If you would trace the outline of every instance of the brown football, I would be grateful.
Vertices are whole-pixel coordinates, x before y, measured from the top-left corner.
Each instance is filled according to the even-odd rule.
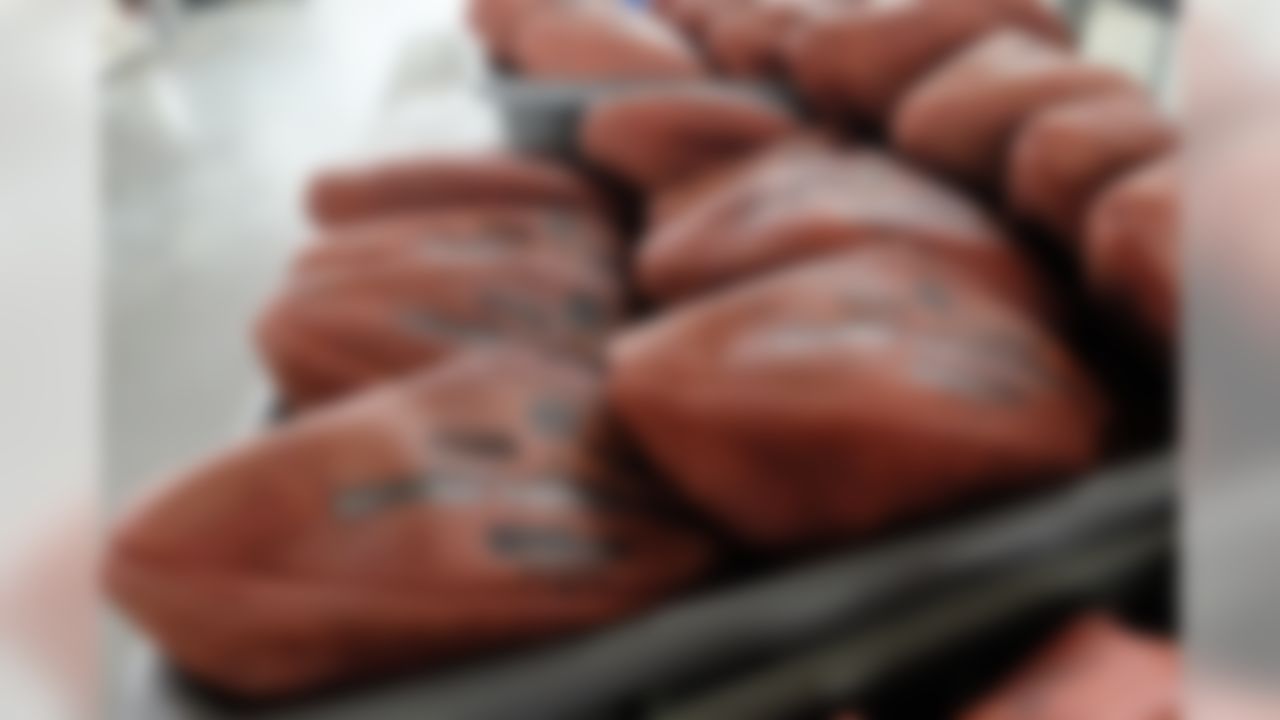
[[[597,457],[593,438],[601,404],[597,379],[579,369],[519,351],[479,352],[284,425],[178,475],[128,515],[114,535],[108,555],[107,580],[114,599],[181,668],[204,682],[236,694],[260,698],[288,695],[390,672],[424,667],[584,631],[636,614],[702,577],[713,553],[701,534],[675,520],[646,484]]]
[[[444,206],[473,205],[481,206],[520,205],[560,206],[603,212],[607,210],[605,202],[586,179],[559,163],[514,154],[495,153],[491,154],[437,154],[324,171],[314,179],[308,190],[308,204],[312,218],[322,226],[337,225]]]
[[[732,11],[713,15],[705,35],[705,42],[708,54],[718,69],[731,76],[763,79],[780,77],[784,69],[783,57],[785,49],[805,23],[815,21],[834,10],[862,0],[748,0]]]
[[[875,122],[886,121],[906,91],[929,72],[970,43],[993,30],[1007,27],[1020,28],[1057,45],[1068,46],[1070,34],[1065,22],[1045,0],[898,0],[853,2],[844,9],[803,25],[787,49],[787,65],[793,82],[810,103],[833,113],[848,114]]]
[[[654,15],[625,7],[618,3],[567,3],[553,6],[528,18],[518,32],[512,51],[514,65],[521,74],[532,79],[570,81],[668,80],[698,79],[706,75],[704,64],[692,45],[671,26]]]
[[[1047,305],[1028,264],[981,207],[959,193],[874,149],[841,148],[816,138],[805,138],[772,148],[692,202],[643,238],[637,262],[640,284],[648,295],[666,302],[680,300],[821,255],[873,241],[909,243],[925,247],[969,269],[1021,305],[1039,310]]]
[[[1180,211],[1181,176],[1178,158],[1171,156],[1150,163],[1125,176],[1106,191],[1090,213],[1085,249],[1089,276],[1097,292],[1125,307],[1157,337],[1170,343],[1178,339],[1181,312]]]
[[[449,242],[425,243],[412,251],[350,267],[324,259],[324,254],[346,255],[344,243],[321,244],[261,316],[257,330],[258,347],[289,407],[299,409],[334,399],[372,384],[423,369],[467,348],[509,341],[524,343],[589,363],[597,361],[604,339],[622,315],[619,287],[612,275],[578,261],[484,249],[476,244]]]
[[[623,91],[598,101],[589,108],[581,126],[579,144],[588,160],[635,186],[651,192],[692,180],[729,163],[736,162],[798,130],[796,118],[778,103],[753,92],[722,87],[693,85]]]
[[[570,206],[511,205],[490,207],[441,207],[349,224],[328,229],[301,250],[293,266],[294,274],[324,270],[348,270],[399,262],[445,245],[459,252],[493,257],[533,255],[577,260],[586,265],[611,270],[617,267],[622,252],[621,239],[611,225],[603,222],[598,214]]]
[[[738,161],[721,165],[716,168],[691,179],[667,187],[650,194],[647,199],[647,221],[650,228],[662,225],[699,206],[709,198],[726,187],[744,172],[749,172],[754,158],[750,157]]]
[[[655,9],[659,15],[672,23],[690,37],[699,41],[703,41],[715,20],[722,15],[739,11],[745,4],[749,4],[755,0],[660,0]]]
[[[1087,718],[1105,718],[1109,720],[1171,720],[1181,716],[1183,688],[1178,650],[1166,641],[1141,635],[1122,626],[1108,616],[1090,615],[1074,623],[1053,640],[1010,680],[974,708],[960,716],[964,720],[1083,720]]]
[[[1116,96],[1093,97],[1053,106],[1033,118],[1020,133],[1014,146],[1009,172],[1009,201],[1014,210],[1074,244],[1078,243],[1090,208],[1102,191],[1122,174],[1173,149],[1178,136],[1173,124],[1148,98],[1126,93]]]
[[[1034,486],[1084,470],[1100,456],[1106,412],[1092,383],[1065,348],[1038,325],[952,267],[912,247],[881,243],[823,258],[678,307],[616,338],[610,349],[610,397],[628,430],[689,498],[744,541],[769,550],[826,544],[865,534],[991,491]]]
[[[594,1],[605,2],[610,0],[471,0],[469,7],[469,19],[472,28],[484,42],[491,55],[503,61],[510,62],[515,40],[523,24],[538,13],[569,1],[576,2]]]
[[[1137,84],[1119,71],[1081,60],[1067,50],[1015,29],[992,33],[953,58],[911,89],[895,112],[892,131],[894,145],[901,153],[956,179],[990,192],[1001,187],[1010,150],[1018,131],[1039,111],[1057,104],[1097,95],[1141,92]]]

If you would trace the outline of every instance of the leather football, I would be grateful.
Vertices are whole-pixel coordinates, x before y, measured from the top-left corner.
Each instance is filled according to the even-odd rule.
[[[741,10],[744,4],[753,0],[660,0],[656,4],[655,10],[657,14],[673,24],[689,37],[700,42],[704,40],[714,22],[721,16]]]
[[[817,21],[835,10],[863,0],[747,0],[729,12],[724,12],[713,15],[705,35],[706,50],[719,70],[732,77],[763,79],[783,77],[785,50],[806,23]]]
[[[345,244],[335,240],[317,249],[263,313],[257,327],[258,346],[278,389],[291,409],[307,408],[432,365],[473,346],[509,342],[523,343],[586,363],[597,363],[604,339],[622,316],[620,291],[612,275],[580,261],[495,250],[471,243],[443,242],[425,243],[413,251],[348,267],[323,257],[347,255]]]
[[[731,183],[741,174],[749,171],[753,158],[749,157],[744,159],[718,166],[714,169],[697,176],[650,193],[647,199],[647,227],[656,227],[664,224],[699,206],[709,198]]]
[[[1019,215],[1037,222],[1074,246],[1078,245],[1089,209],[1101,193],[1122,174],[1172,150],[1177,142],[1177,133],[1171,121],[1147,98],[1128,93],[1112,97],[1093,97],[1050,107],[1033,118],[1020,133],[1014,147],[1009,173],[1009,203]]]
[[[1178,651],[1166,641],[1141,635],[1122,626],[1108,616],[1092,615],[1077,621],[1055,638],[1000,688],[960,717],[964,720],[1083,720],[1087,718],[1105,718],[1109,720],[1171,720],[1181,716],[1183,685]]]
[[[512,52],[514,66],[521,75],[530,79],[583,82],[653,80],[687,80],[705,77],[706,69],[699,55],[687,39],[656,15],[626,7],[619,3],[563,3],[551,7],[528,18],[522,25],[515,40]]]
[[[464,205],[478,206],[531,205],[564,207],[607,213],[606,203],[587,180],[564,165],[552,161],[511,154],[437,154],[328,170],[319,174],[309,186],[308,201],[311,216],[320,226],[331,226],[435,208]]]
[[[579,5],[597,5],[611,10],[616,4],[614,0],[470,0],[468,17],[471,27],[483,42],[490,55],[502,63],[509,65],[514,61],[517,40],[525,25],[540,14],[554,11],[562,6]]]
[[[416,670],[589,630],[637,614],[703,577],[713,556],[704,536],[676,519],[649,485],[600,454],[595,441],[602,406],[597,378],[572,366],[513,349],[478,352],[269,431],[174,477],[128,515],[110,544],[106,577],[115,600],[185,672],[223,691],[254,698],[276,698],[404,670]]]
[[[489,207],[445,207],[358,222],[328,229],[301,250],[293,265],[294,275],[327,271],[349,271],[404,262],[423,253],[442,251],[441,245],[457,252],[496,258],[534,256],[572,260],[588,266],[611,271],[618,267],[623,250],[621,240],[616,231],[596,213],[569,206],[512,205]]]
[[[1139,87],[1122,72],[1081,60],[1068,51],[1021,31],[1008,30],[991,34],[956,56],[911,89],[895,112],[893,120],[893,144],[899,152],[953,178],[988,192],[1001,188],[1011,147],[1018,132],[1039,110],[1084,97],[1120,93],[1140,94]]]
[[[910,243],[925,247],[967,268],[1026,308],[1044,309],[1046,302],[1027,263],[989,216],[973,201],[877,150],[857,148],[840,148],[818,139],[806,138],[772,148],[664,223],[652,229],[642,241],[637,262],[640,286],[652,297],[667,302],[685,299],[799,262],[864,243],[888,241]]]
[[[786,58],[791,81],[810,103],[826,111],[874,122],[887,121],[906,91],[963,48],[991,31],[1001,28],[1019,28],[1064,48],[1071,43],[1067,24],[1046,0],[899,0],[892,2],[856,2],[817,21],[805,23],[789,46]]]
[[[610,349],[610,397],[627,429],[688,498],[745,543],[774,552],[844,541],[992,492],[1034,487],[1088,469],[1102,453],[1106,412],[1092,382],[1062,344],[967,275],[910,246],[881,243],[829,256],[677,307],[615,338]]]
[[[1085,251],[1089,278],[1100,296],[1115,302],[1128,311],[1158,339],[1171,343],[1178,339],[1181,314],[1180,210],[1181,182],[1180,166],[1176,156],[1168,156],[1134,170],[1109,188],[1095,206],[1089,217]]]
[[[491,55],[504,62],[510,62],[516,37],[524,24],[533,16],[570,0],[470,0],[468,17],[472,28],[480,37]],[[571,0],[579,3],[585,0]]]
[[[580,130],[580,150],[590,161],[636,187],[651,192],[694,180],[728,163],[736,162],[799,130],[795,118],[777,102],[750,91],[723,87],[694,85],[622,91],[597,101],[587,111]]]

